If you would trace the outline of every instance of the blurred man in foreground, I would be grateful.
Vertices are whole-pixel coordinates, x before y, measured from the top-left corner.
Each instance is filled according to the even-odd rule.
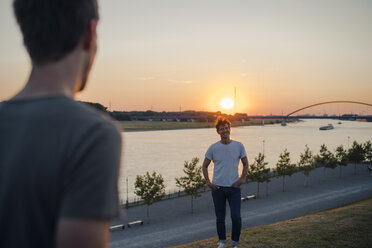
[[[234,248],[237,247],[239,241],[241,229],[241,193],[240,186],[245,180],[248,169],[248,161],[245,149],[242,143],[230,139],[231,123],[227,118],[219,117],[215,123],[216,130],[220,137],[220,141],[213,144],[207,150],[203,164],[203,174],[206,180],[207,184],[212,190],[212,194],[215,210],[217,231],[219,239],[219,248],[225,247],[226,237],[225,219],[226,211],[226,199],[229,203],[232,223],[232,228],[231,243]],[[213,179],[211,183],[208,173],[208,167],[212,160],[214,164]],[[243,170],[241,176],[239,177],[238,172],[239,160],[241,160],[243,165]]]
[[[7,101],[0,103],[0,247],[70,247],[107,247],[109,238],[109,220],[119,213],[117,184],[121,149],[121,136],[119,131],[111,121],[92,110],[73,100],[76,93],[84,89],[97,49],[97,40],[98,6],[96,0],[15,0],[13,4],[15,15],[23,36],[24,44],[31,58],[32,69],[25,87],[13,97]]]

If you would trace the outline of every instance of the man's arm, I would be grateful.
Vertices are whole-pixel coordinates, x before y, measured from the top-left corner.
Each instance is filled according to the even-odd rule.
[[[107,248],[109,241],[109,220],[89,219],[62,218],[61,218],[58,223],[57,231],[56,238],[57,236],[56,245],[57,248]]]
[[[216,184],[211,183],[209,178],[208,171],[208,167],[211,162],[211,160],[210,160],[206,158],[205,158],[203,162],[202,168],[204,177],[208,186],[209,187],[213,190],[217,190],[218,188],[218,186],[214,185]]]
[[[241,159],[243,166],[243,168],[242,173],[239,179],[234,183],[233,183],[231,187],[236,187],[236,188],[240,187],[241,184],[245,182],[247,173],[248,171],[248,161],[247,157],[245,157],[241,158]]]
[[[118,195],[118,174],[120,165],[121,143],[121,135],[115,126],[110,123],[103,123],[97,129],[89,135],[74,152],[73,157],[64,170],[62,175],[63,181],[61,187],[63,190],[59,210],[57,222],[56,243],[56,248],[74,248],[80,247],[107,248],[109,241],[109,222],[111,218],[117,216],[119,212]]]

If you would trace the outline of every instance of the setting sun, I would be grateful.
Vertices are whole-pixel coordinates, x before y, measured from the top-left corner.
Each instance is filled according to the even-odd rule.
[[[224,109],[232,109],[234,106],[234,101],[230,98],[225,98],[223,99],[222,99],[220,103],[220,107]]]

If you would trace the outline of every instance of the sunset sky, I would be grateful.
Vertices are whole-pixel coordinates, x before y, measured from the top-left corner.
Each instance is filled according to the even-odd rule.
[[[323,101],[350,100],[372,103],[372,1],[352,0],[271,0],[145,0],[107,0],[100,1],[99,50],[86,92],[77,95],[79,100],[98,102],[115,110],[139,110],[170,111],[189,110],[224,111],[219,104],[225,98],[234,99],[234,88],[236,88],[236,102],[235,111],[251,114],[276,114],[287,113],[301,107]],[[14,18],[10,0],[0,0],[0,100],[5,100],[15,94],[24,84],[30,69],[30,63],[22,42],[22,38]],[[372,108],[355,105],[338,104],[333,106],[323,106],[308,110],[302,113],[325,113],[348,112],[372,114]]]

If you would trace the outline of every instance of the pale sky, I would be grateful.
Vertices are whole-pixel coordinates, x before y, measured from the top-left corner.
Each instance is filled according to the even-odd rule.
[[[77,97],[81,100],[98,102],[115,110],[145,110],[152,109],[156,111],[200,110],[213,111],[221,110],[219,103],[225,97],[234,98],[234,88],[238,89],[235,111],[251,114],[281,114],[318,102],[336,100],[351,100],[372,103],[372,1],[352,0],[285,0],[251,0],[158,0],[107,0],[100,1],[99,50],[87,89]],[[30,69],[28,56],[22,44],[22,38],[14,18],[10,0],[0,0],[0,100],[4,100],[15,94],[24,84]],[[355,105],[335,105],[310,109],[304,113],[323,113],[348,112],[372,114],[372,108]]]

